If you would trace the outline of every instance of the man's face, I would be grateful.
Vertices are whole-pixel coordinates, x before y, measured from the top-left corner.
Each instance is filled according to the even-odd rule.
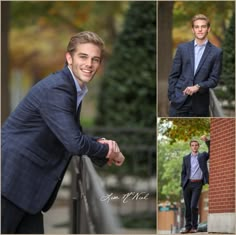
[[[197,20],[193,22],[195,23],[194,24],[192,28],[192,31],[196,39],[201,40],[205,40],[207,36],[209,31],[210,31],[210,27],[207,26],[207,21],[205,20]]]
[[[67,62],[72,71],[79,83],[81,87],[86,83],[90,82],[93,78],[100,66],[101,62],[101,49],[97,46],[95,44],[89,43],[84,43],[78,45],[75,52],[73,52],[72,56],[71,54],[67,52],[66,55]]]
[[[199,148],[199,143],[197,142],[192,142],[190,146],[191,148],[191,150],[193,153],[197,153]]]

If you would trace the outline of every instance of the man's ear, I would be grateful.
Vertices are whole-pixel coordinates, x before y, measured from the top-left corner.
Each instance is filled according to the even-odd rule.
[[[66,54],[66,58],[68,65],[71,65],[72,63],[72,57],[70,53],[68,51]]]

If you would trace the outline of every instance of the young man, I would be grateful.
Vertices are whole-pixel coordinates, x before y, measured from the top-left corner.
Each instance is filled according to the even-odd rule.
[[[181,186],[183,190],[183,194],[185,205],[185,229],[180,233],[196,233],[198,225],[198,205],[199,199],[201,194],[202,186],[209,183],[209,175],[208,171],[207,162],[209,158],[209,152],[204,152],[202,153],[198,152],[199,146],[199,142],[193,139],[190,143],[191,153],[184,157],[183,160],[181,175]],[[210,148],[210,141],[204,135],[200,138],[207,144],[208,148]]]
[[[192,17],[192,31],[195,38],[193,41],[181,44],[177,49],[171,72],[169,76],[168,96],[170,103],[169,117],[205,117],[209,116],[209,89],[216,87],[220,76],[222,60],[222,50],[216,47],[208,41],[207,36],[210,31],[210,23],[208,18],[205,15],[199,14]]]
[[[99,68],[101,63],[104,51],[104,44],[101,38],[93,32],[81,32],[72,37],[68,45],[66,56],[67,65],[60,71],[52,74],[38,83],[33,87],[11,115],[7,119],[2,128],[2,159],[1,163],[2,167],[1,189],[2,197],[2,215],[1,232],[5,234],[10,233],[37,234],[44,233],[42,211],[46,211],[50,208],[54,201],[68,165],[73,155],[87,155],[98,165],[111,164],[113,163],[118,166],[122,165],[125,159],[118,146],[115,141],[96,138],[83,134],[80,122],[80,110],[82,101],[87,91],[86,84],[91,81]]]

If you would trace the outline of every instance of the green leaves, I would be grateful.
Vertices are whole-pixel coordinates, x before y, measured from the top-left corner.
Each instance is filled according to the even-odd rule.
[[[186,142],[194,137],[199,137],[205,134],[209,134],[210,130],[210,119],[208,118],[203,118],[205,119],[199,118],[186,118],[182,119],[170,118],[161,118],[158,126],[159,132],[163,135],[170,139],[170,143],[172,144],[176,142],[177,141],[182,140]],[[172,123],[167,126],[167,122],[168,122]],[[163,128],[163,126],[165,127],[167,128]]]
[[[116,125],[134,127],[151,127],[155,126],[156,120],[156,2],[132,2],[126,16],[122,31],[115,42],[113,52],[111,57],[107,64],[102,82],[102,86],[99,103],[99,113],[97,119],[98,124],[109,126]]]
[[[225,41],[224,39],[222,50],[223,48],[223,64],[222,73],[221,77],[220,84],[225,86],[226,87],[226,91],[224,90],[223,89],[221,93],[219,90],[215,90],[221,99],[224,99],[228,100],[229,104],[234,102],[235,100],[235,13],[234,13],[231,19],[230,25],[225,35]]]

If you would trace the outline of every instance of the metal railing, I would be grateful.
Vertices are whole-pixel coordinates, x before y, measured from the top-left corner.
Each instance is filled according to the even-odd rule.
[[[217,98],[213,90],[214,89],[210,89],[210,116],[215,117],[224,117],[224,113],[222,107],[221,108],[220,103]]]
[[[156,195],[156,128],[132,127],[99,127],[97,126],[92,128],[86,129],[86,133],[93,136],[99,136],[111,139],[116,140],[122,152],[126,158],[124,165],[120,168],[112,168],[112,172],[109,167],[97,168],[99,174],[102,175],[103,182],[107,191],[121,197],[125,194],[131,192],[145,192],[149,193],[149,199],[145,201],[131,200],[127,203],[122,203],[122,200],[111,200],[111,204],[113,205],[116,212],[122,218],[126,217],[128,220],[132,217],[139,216],[145,214],[147,217],[154,213],[156,205],[155,201]]]
[[[73,204],[71,207],[71,217],[73,221],[71,228],[72,233],[79,233],[92,234],[99,233],[108,234],[106,233],[115,234],[123,230],[124,222],[131,217],[136,221],[140,220],[155,223],[156,219],[156,176],[156,147],[155,143],[156,135],[156,128],[127,128],[93,127],[95,128],[86,129],[86,133],[92,136],[99,136],[111,139],[116,140],[126,158],[125,164],[120,168],[105,167],[101,168],[97,167],[94,168],[94,164],[87,156],[79,157],[73,157],[72,164],[72,190]],[[127,199],[128,203],[122,201],[123,196],[132,192],[143,195],[148,194],[148,200],[137,200],[131,196]],[[100,201],[102,196],[111,194],[118,197],[119,200]],[[102,177],[101,179],[98,174]]]
[[[118,218],[114,214],[110,205],[100,199],[106,194],[106,193],[102,186],[101,179],[96,172],[92,163],[90,159],[86,156],[79,157],[75,155],[72,160],[74,169],[72,171],[74,175],[72,178],[73,180],[72,185],[73,183],[74,192],[72,192],[72,198],[73,202],[72,209],[72,234],[113,234],[120,233],[120,224]]]

